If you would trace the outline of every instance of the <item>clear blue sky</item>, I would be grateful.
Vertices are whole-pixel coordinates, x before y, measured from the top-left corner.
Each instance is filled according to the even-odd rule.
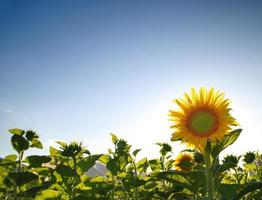
[[[35,129],[46,147],[43,151],[32,151],[41,154],[49,152],[47,146],[57,140],[81,140],[92,152],[105,153],[111,145],[109,132],[112,132],[127,139],[135,147],[143,148],[143,154],[150,156],[157,152],[153,144],[158,141],[165,142],[169,141],[171,132],[167,114],[169,108],[173,106],[171,100],[181,96],[193,86],[197,88],[201,86],[214,87],[226,92],[227,97],[232,99],[233,114],[240,122],[244,131],[239,140],[229,151],[236,153],[248,150],[261,150],[261,135],[262,95],[261,91],[262,77],[262,1],[181,1],[52,1],[30,1],[0,0],[0,142],[0,156],[11,153],[9,128]],[[177,144],[173,144],[174,149],[178,148]]]

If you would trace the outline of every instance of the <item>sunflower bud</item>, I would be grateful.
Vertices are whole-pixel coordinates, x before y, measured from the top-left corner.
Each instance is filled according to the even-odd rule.
[[[204,162],[204,155],[202,153],[196,152],[194,154],[194,160],[195,162],[200,164],[200,163]]]
[[[238,157],[237,157],[233,155],[226,155],[228,156],[224,157],[223,163],[233,163],[235,167],[237,166],[238,162]]]
[[[252,163],[253,161],[254,163],[255,158],[255,154],[252,152],[247,152],[244,156],[244,162],[248,164]]]

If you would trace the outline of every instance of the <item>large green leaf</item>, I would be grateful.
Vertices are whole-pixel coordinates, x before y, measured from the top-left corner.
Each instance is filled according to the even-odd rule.
[[[170,182],[185,188],[194,193],[198,192],[198,190],[204,187],[206,182],[205,174],[203,172],[199,171],[179,171],[171,170],[169,171],[156,173],[156,177],[169,181],[167,182]]]
[[[78,165],[80,169],[81,169],[83,173],[87,171],[93,166],[94,166],[96,162],[100,157],[102,155],[92,155],[87,157],[86,157],[79,162]]]
[[[4,159],[10,161],[16,161],[17,157],[17,155],[15,154],[9,154],[11,155],[7,155]]]
[[[11,141],[13,148],[19,153],[28,149],[29,147],[29,143],[23,136],[17,135],[16,134],[12,136]]]
[[[243,186],[242,187],[237,193],[238,194],[235,194],[234,198],[231,199],[236,200],[240,199],[247,194],[256,190],[261,189],[262,189],[262,181],[258,182],[252,182],[248,183]]]
[[[228,162],[224,163],[222,165],[218,165],[214,168],[213,172],[215,176],[217,176],[225,171],[235,167],[237,165],[233,162]]]
[[[4,178],[5,177],[8,175],[8,170],[4,167],[0,166],[0,189],[1,187],[4,183],[3,184]]]
[[[28,163],[29,163],[31,167],[41,167],[43,163],[47,163],[51,161],[51,158],[47,156],[43,156],[33,155],[32,156],[28,156],[26,159]]]
[[[115,159],[110,158],[106,165],[107,169],[113,174],[111,175],[117,175],[117,174],[119,171],[120,170],[117,160]]]
[[[62,176],[72,177],[76,174],[74,174],[74,170],[68,166],[64,165],[59,165],[56,169],[57,172]]]
[[[149,165],[147,161],[147,158],[144,158],[142,159],[138,162],[137,162],[136,166],[138,171],[141,173],[142,172],[146,172],[147,169]]]
[[[227,134],[223,139],[223,140],[217,142],[217,144],[212,147],[211,154],[214,159],[217,158],[217,157],[220,153],[221,152],[226,148],[231,145],[236,141],[240,134],[242,130],[243,129],[237,129]]]
[[[161,170],[161,163],[159,159],[153,159],[148,161],[150,167],[153,172],[157,172]]]
[[[21,136],[26,132],[24,130],[16,128],[12,129],[9,129],[8,131],[13,134],[17,135],[21,135]]]
[[[236,192],[240,187],[240,185],[238,184],[221,184],[220,186],[219,184],[218,191],[220,193],[221,197],[221,199],[233,199],[234,195],[235,197]]]
[[[9,182],[11,178],[11,180],[18,186],[21,186],[34,180],[37,180],[38,178],[38,176],[37,175],[30,172],[11,172],[13,173],[9,173],[8,176],[7,176],[5,181]]]
[[[61,194],[62,196],[61,192],[49,189],[45,190],[44,190],[40,192],[36,195],[35,200],[60,200],[61,198]]]

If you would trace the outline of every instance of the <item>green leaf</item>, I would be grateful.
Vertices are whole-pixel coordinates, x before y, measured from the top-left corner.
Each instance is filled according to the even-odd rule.
[[[225,171],[235,167],[237,165],[233,162],[225,162],[227,163],[223,163],[222,165],[217,165],[214,170],[214,175],[217,176]]]
[[[62,196],[61,192],[49,189],[45,190],[44,190],[38,193],[37,194],[35,198],[35,200],[60,200],[61,198],[61,194]]]
[[[97,177],[93,177],[91,180],[91,182],[98,183],[104,182],[105,180],[105,178],[101,176],[95,176]]]
[[[113,144],[117,144],[118,140],[119,140],[117,136],[115,135],[116,134],[110,133]]]
[[[50,155],[55,156],[59,155],[60,153],[61,152],[57,149],[51,146],[50,145],[49,150]]]
[[[43,156],[33,155],[32,156],[28,156],[26,159],[28,163],[29,163],[31,167],[41,167],[43,163],[47,163],[51,161],[51,158],[47,156]]]
[[[94,166],[96,162],[100,157],[102,155],[92,155],[87,157],[86,157],[79,162],[78,165],[80,169],[81,169],[83,173],[87,171],[93,166]]]
[[[11,142],[14,149],[19,153],[28,149],[29,147],[29,143],[23,136],[19,135],[13,135],[11,139]]]
[[[43,185],[37,185],[29,188],[29,189],[22,193],[24,194],[24,195],[28,197],[29,198],[27,199],[31,199],[29,197],[31,197],[33,199],[35,199],[35,197],[39,191],[41,191],[48,188],[48,186],[52,185],[51,184],[49,181],[49,184],[44,183]]]
[[[119,167],[116,159],[114,159],[110,158],[106,165],[107,169],[113,174],[111,175],[117,175],[117,174],[119,171]]]
[[[21,129],[16,128],[14,129],[9,129],[8,131],[13,134],[22,136],[25,132],[25,131]]]
[[[133,151],[133,156],[136,157],[136,156],[141,150],[142,149],[137,149]]]
[[[252,182],[248,183],[241,187],[243,188],[231,199],[236,200],[241,199],[241,197],[242,197],[249,193],[259,189],[262,189],[262,181],[258,182]]]
[[[104,155],[100,156],[99,161],[104,164],[105,164],[109,161],[110,157],[110,156],[106,154],[102,154]]]
[[[147,158],[145,158],[141,159],[137,164],[136,163],[137,169],[140,173],[142,172],[146,172],[147,169],[149,165],[148,166]]]
[[[74,170],[68,166],[64,165],[59,165],[56,169],[57,172],[62,176],[71,177],[75,175],[74,172]]]
[[[4,159],[10,161],[16,161],[17,159],[17,155],[13,154],[9,154],[11,155],[7,155]]]
[[[162,172],[157,173],[156,176],[157,177],[168,181],[169,182],[187,189],[194,193],[198,192],[199,190],[205,186],[205,175],[203,172],[197,171],[191,171],[187,172],[171,170],[170,171]]]
[[[183,168],[187,169],[191,169],[193,165],[194,164],[190,161],[182,161],[178,164],[176,165],[180,167],[183,169]]]
[[[221,199],[233,199],[234,195],[235,197],[236,192],[240,187],[240,185],[238,184],[221,184],[218,188],[218,192],[220,193],[221,197]]]
[[[62,147],[66,147],[67,145],[65,142],[61,141],[56,141],[56,143],[60,145]]]
[[[35,139],[33,139],[31,143],[31,147],[36,147],[34,148],[42,149],[43,148],[42,144],[39,140]]]
[[[153,172],[157,172],[161,170],[161,163],[159,159],[152,159],[154,160],[149,160],[149,162],[148,162],[150,167]]]
[[[15,182],[17,186],[21,186],[34,180],[37,180],[38,178],[38,176],[37,175],[30,172],[11,172],[13,173],[9,173],[8,176],[7,176],[5,181],[9,181],[7,180],[9,179],[13,180],[14,184]]]
[[[226,148],[231,145],[236,141],[240,134],[242,130],[243,129],[237,129],[227,134],[222,141],[218,141],[216,145],[212,147],[211,154],[214,159]]]
[[[3,187],[4,181],[3,183],[4,180],[4,176],[5,178],[8,174],[8,170],[4,167],[0,166],[0,189],[2,185]]]

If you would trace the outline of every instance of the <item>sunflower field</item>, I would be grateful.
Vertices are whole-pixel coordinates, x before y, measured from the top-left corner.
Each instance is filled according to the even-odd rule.
[[[156,143],[159,149],[159,156],[153,159],[143,158],[138,160],[140,149],[135,149],[124,139],[111,134],[112,142],[114,147],[104,154],[93,154],[80,142],[75,141],[70,143],[57,140],[58,147],[49,146],[49,155],[27,155],[27,150],[34,148],[43,148],[40,138],[35,131],[15,128],[8,131],[11,138],[11,144],[16,153],[8,155],[0,159],[0,199],[7,200],[28,200],[32,199],[43,200],[61,199],[70,200],[102,199],[117,200],[140,200],[161,199],[165,200],[172,199],[182,200],[186,199],[205,200],[221,199],[225,200],[252,199],[257,200],[262,199],[262,155],[258,152],[247,152],[242,155],[227,155],[221,158],[221,152],[235,142],[241,133],[242,129],[235,118],[231,114],[230,102],[221,92],[202,88],[198,91],[192,88],[190,93],[185,93],[184,97],[174,100],[177,106],[174,110],[169,111],[170,120],[172,124],[170,129],[175,130],[171,136],[172,143]],[[175,156],[173,155],[172,148],[180,143],[185,143],[188,147]],[[98,165],[105,167],[104,173],[90,173]]]

